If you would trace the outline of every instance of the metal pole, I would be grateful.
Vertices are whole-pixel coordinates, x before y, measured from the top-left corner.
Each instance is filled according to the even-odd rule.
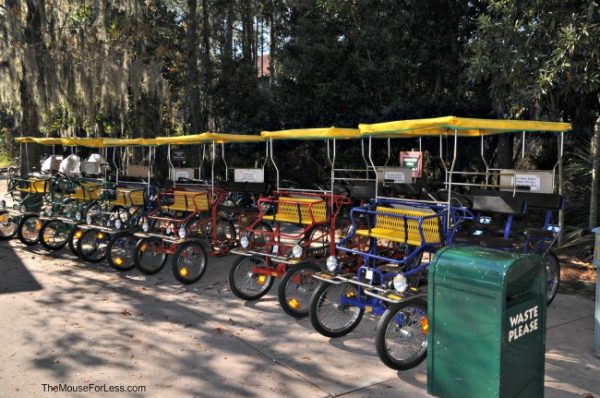
[[[221,154],[223,162],[225,166],[225,181],[228,181],[228,166],[225,157],[225,145],[223,142],[221,145]]]
[[[366,173],[365,178],[368,179],[369,177],[369,172],[368,168],[369,166],[365,156],[364,140],[362,138],[361,140],[361,155],[363,159],[366,169]]]
[[[174,188],[177,184],[176,177],[175,168],[171,160],[171,144],[168,144],[167,147],[167,158],[170,169],[170,173],[171,171],[173,173],[172,177],[174,185]]]
[[[372,167],[375,173],[375,199],[377,202],[378,196],[378,182],[379,174],[377,169],[372,159],[372,137],[373,136],[369,135],[369,144],[368,157]]]
[[[489,184],[489,164],[485,158],[484,151],[484,137],[485,136],[481,135],[481,146],[480,155],[483,162],[486,168],[485,179],[485,183],[488,184]]]
[[[457,129],[455,129],[454,139],[453,158],[451,165],[450,171],[448,177],[448,193],[447,214],[446,216],[447,220],[447,230],[451,229],[450,228],[450,224],[451,204],[452,182],[452,178],[456,161],[457,155]]]
[[[384,164],[384,168],[388,165],[390,157],[391,157],[391,138],[388,137],[387,140],[387,158]]]
[[[270,159],[276,171],[276,182],[277,192],[279,192],[280,188],[280,183],[279,178],[280,178],[279,174],[279,170],[274,160],[273,151],[273,139],[271,138],[270,137],[269,142]]]
[[[214,167],[216,155],[216,145],[214,141],[213,140],[212,147],[212,155],[211,174],[211,194],[214,195]]]

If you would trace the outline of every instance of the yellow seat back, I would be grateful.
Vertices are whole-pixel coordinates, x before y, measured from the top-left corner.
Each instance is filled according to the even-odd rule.
[[[173,202],[171,205],[160,206],[165,210],[170,211],[184,211],[188,212],[205,211],[209,210],[208,192],[180,191],[175,191],[171,193]]]
[[[315,198],[303,198],[281,197],[278,199],[277,210],[274,220],[301,224],[309,224],[321,222],[325,222],[327,219],[327,212],[326,203],[324,200]]]

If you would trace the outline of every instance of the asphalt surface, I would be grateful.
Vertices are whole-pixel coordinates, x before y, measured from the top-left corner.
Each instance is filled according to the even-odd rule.
[[[280,310],[275,296],[277,284],[262,300],[245,303],[229,292],[226,276],[235,257],[211,258],[207,272],[197,284],[184,288],[172,276],[168,266],[158,275],[147,277],[135,271],[118,274],[103,264],[86,264],[77,260],[66,250],[48,254],[41,247],[25,248],[17,241],[0,243],[0,397],[87,397],[91,396],[202,397],[426,397],[426,363],[408,372],[394,372],[379,361],[374,348],[374,332],[377,319],[365,319],[356,331],[340,339],[325,338],[313,330],[308,320],[294,320]],[[546,367],[545,384],[547,397],[600,397],[600,359],[593,354],[594,302],[589,297],[559,294],[548,312]],[[55,386],[62,384],[81,389],[92,384],[97,388],[144,386],[143,393],[51,392],[44,384]]]

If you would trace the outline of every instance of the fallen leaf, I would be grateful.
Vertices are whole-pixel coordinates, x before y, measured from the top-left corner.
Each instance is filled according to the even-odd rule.
[[[126,309],[123,310],[119,313],[124,316],[131,316],[132,314]]]

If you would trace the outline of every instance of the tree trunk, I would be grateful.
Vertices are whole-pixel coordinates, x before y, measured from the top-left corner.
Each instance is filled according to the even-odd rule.
[[[41,8],[44,6],[43,1],[39,2],[28,0],[27,5],[26,25],[24,31],[24,40],[25,44],[24,53],[24,58],[30,62],[21,62],[22,71],[21,80],[19,84],[19,93],[21,105],[21,118],[20,122],[21,132],[21,136],[40,136],[38,106],[35,101],[34,88],[33,84],[41,85],[40,91],[44,90],[43,84],[44,74],[40,69],[44,66],[40,64],[44,47],[42,39],[42,22],[41,11],[38,7],[38,2]],[[21,173],[25,174],[34,168],[39,169],[39,160],[44,150],[38,145],[27,145],[28,153],[24,153],[25,159],[21,159]],[[39,69],[31,71],[29,67]]]
[[[600,115],[596,120],[594,126],[594,133],[591,142],[592,169],[592,173],[590,195],[590,203],[589,226],[590,229],[594,228],[599,225],[597,224],[598,210],[598,189],[600,166]]]
[[[200,97],[198,62],[198,54],[197,50],[198,46],[197,21],[197,0],[188,0],[187,3],[188,8],[187,21],[186,45],[187,49],[187,75],[188,79],[187,84],[184,85],[186,93],[186,109],[184,109],[185,119],[185,133],[199,133],[201,128]]]
[[[251,5],[249,1],[242,1],[241,4],[242,36],[243,37],[242,44],[242,54],[244,61],[248,63],[249,65],[253,65],[254,43],[254,28],[252,10]]]
[[[514,134],[503,134],[498,136],[498,142],[496,152],[496,164],[498,168],[508,169],[513,167],[513,158]]]
[[[213,127],[210,121],[212,117],[211,106],[212,84],[212,65],[210,55],[210,26],[208,4],[207,0],[202,0],[203,33],[202,36],[203,50],[202,63],[204,75],[203,84],[203,93],[204,105],[203,103],[204,114],[201,129],[205,130]]]
[[[225,47],[223,53],[223,59],[230,62],[233,58],[233,33],[235,17],[234,0],[229,0],[227,7],[226,21],[225,42]]]
[[[275,11],[274,8],[270,17],[270,46],[269,55],[270,59],[269,70],[269,86],[275,81],[275,53],[277,45],[277,37],[275,29]]]

